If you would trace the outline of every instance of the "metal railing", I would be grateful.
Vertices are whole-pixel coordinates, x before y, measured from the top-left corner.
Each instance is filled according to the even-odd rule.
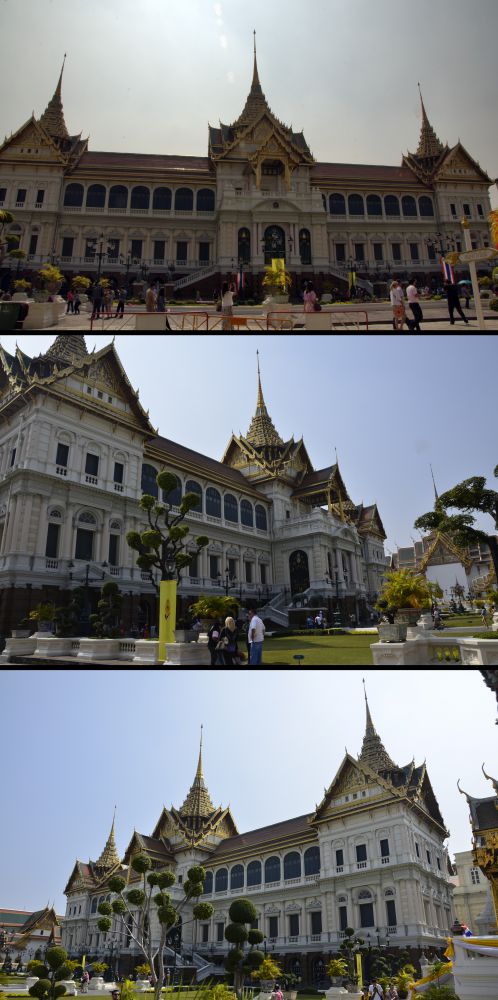
[[[155,322],[150,324],[155,330],[160,329],[159,322],[162,317],[164,333],[171,332],[180,330],[201,331],[209,329],[209,314],[206,312],[173,312],[169,310],[162,312],[151,312],[140,310],[128,310],[126,308],[120,318],[123,322],[121,329],[127,325],[131,316],[148,317],[153,318]],[[102,315],[97,317],[91,316],[90,323],[90,330],[93,330],[95,322],[104,322],[103,305],[101,311]]]
[[[327,309],[316,313],[304,313],[302,307],[291,310],[278,310],[268,313],[266,330],[292,330],[298,328],[314,329],[347,330],[353,329],[357,332],[363,329],[368,332],[369,326],[368,312],[361,310],[336,311]]]

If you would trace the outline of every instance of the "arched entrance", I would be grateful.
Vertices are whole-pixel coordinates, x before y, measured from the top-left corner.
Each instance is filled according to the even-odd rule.
[[[309,565],[307,553],[301,550],[297,550],[291,554],[289,562],[290,572],[291,594],[302,593],[310,587]]]
[[[265,266],[271,266],[272,259],[285,259],[286,248],[285,243],[285,235],[284,230],[279,226],[273,225],[266,228],[265,233],[264,232],[265,247],[264,251],[265,255]]]

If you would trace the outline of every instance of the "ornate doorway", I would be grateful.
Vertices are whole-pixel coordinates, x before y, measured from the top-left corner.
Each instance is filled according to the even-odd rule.
[[[279,258],[285,259],[285,234],[283,229],[279,226],[274,225],[266,228],[264,236],[265,245],[264,249],[265,257],[265,265],[270,267],[272,259]]]
[[[292,553],[289,560],[290,572],[291,594],[302,593],[310,587],[309,565],[307,553],[301,550]]]

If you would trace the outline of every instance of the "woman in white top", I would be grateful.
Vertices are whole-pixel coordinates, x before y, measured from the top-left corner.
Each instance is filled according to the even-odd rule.
[[[230,331],[232,328],[230,317],[233,317],[233,291],[232,286],[229,286],[227,282],[224,282],[222,288],[222,329]]]
[[[390,298],[393,309],[393,319],[394,329],[399,331],[403,330],[406,319],[406,315],[404,301],[404,296],[403,291],[398,281],[395,279],[392,283],[390,289]]]

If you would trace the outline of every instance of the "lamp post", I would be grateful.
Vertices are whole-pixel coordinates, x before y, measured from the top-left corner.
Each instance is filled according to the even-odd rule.
[[[126,285],[128,285],[129,272],[131,267],[132,259],[130,250],[127,254],[126,259],[121,254],[119,260],[120,264],[126,268]]]
[[[90,626],[89,620],[90,616],[90,601],[89,597],[90,589],[90,584],[105,580],[105,571],[108,565],[105,560],[101,565],[103,571],[101,577],[90,578],[90,563],[86,563],[85,576],[83,581],[84,593],[84,607],[81,613],[80,621],[82,637],[89,636]],[[68,565],[69,571],[69,578],[71,582],[75,577],[72,571],[75,567],[72,561]]]
[[[224,572],[224,584],[223,581],[223,575],[220,573],[217,578],[219,586],[224,586],[226,596],[229,597],[229,590],[236,588],[237,584],[236,577],[231,575],[230,571],[227,565]]]

